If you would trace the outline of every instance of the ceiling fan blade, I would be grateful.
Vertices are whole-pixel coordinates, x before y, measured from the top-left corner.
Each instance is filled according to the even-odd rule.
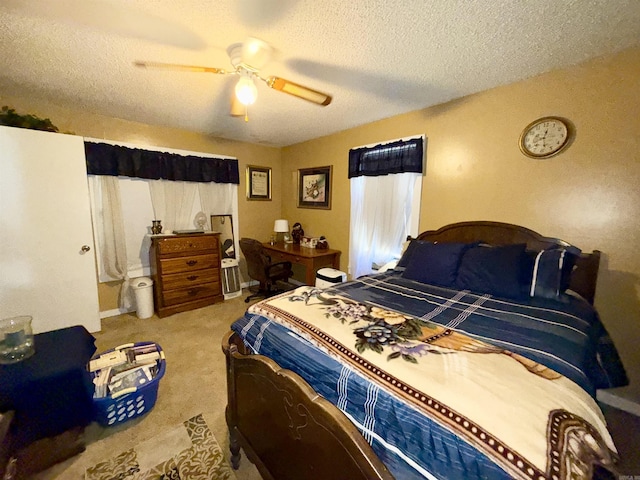
[[[246,108],[237,98],[235,94],[231,94],[231,104],[230,115],[236,117],[245,116],[246,112]]]
[[[332,100],[331,96],[313,89],[301,85],[276,76],[271,76],[266,79],[267,85],[271,88],[303,99],[322,106],[325,106],[330,104]]]
[[[136,61],[135,60],[134,65],[143,68],[156,68],[174,70],[197,72],[211,73],[218,74],[224,74],[229,73],[223,69],[211,67],[198,66],[175,64],[158,62]]]

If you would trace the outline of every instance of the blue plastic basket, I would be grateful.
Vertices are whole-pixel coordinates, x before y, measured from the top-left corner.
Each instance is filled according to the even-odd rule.
[[[155,344],[160,355],[159,366],[158,372],[154,378],[141,387],[124,390],[113,396],[110,395],[103,398],[93,398],[95,409],[95,420],[100,424],[104,426],[112,426],[123,423],[146,413],[152,409],[157,399],[158,389],[160,380],[164,375],[166,368],[166,362],[164,353],[160,345]],[[138,343],[125,344],[97,355],[93,358],[97,358],[99,355],[133,346],[141,346],[154,344],[154,342],[136,342]],[[96,376],[98,372],[91,372],[92,377]]]

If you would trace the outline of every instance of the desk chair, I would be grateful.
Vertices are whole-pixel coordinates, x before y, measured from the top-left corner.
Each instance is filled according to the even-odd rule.
[[[246,261],[249,277],[259,282],[259,290],[249,296],[245,299],[246,303],[256,298],[265,297],[269,297],[278,293],[282,292],[282,290],[275,290],[274,287],[278,281],[282,281],[287,282],[289,278],[293,276],[292,268],[292,264],[288,261],[272,263],[270,256],[266,254],[263,248],[262,243],[257,240],[248,238],[241,238],[239,244]]]

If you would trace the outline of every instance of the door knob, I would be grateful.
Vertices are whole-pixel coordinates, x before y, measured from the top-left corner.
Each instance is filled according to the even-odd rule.
[[[89,252],[90,250],[90,246],[86,245],[83,245],[81,248],[81,252],[84,253]]]

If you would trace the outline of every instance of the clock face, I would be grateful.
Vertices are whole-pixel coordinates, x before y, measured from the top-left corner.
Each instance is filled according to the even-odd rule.
[[[520,138],[520,149],[525,155],[536,158],[546,158],[554,155],[560,152],[566,145],[569,137],[569,133],[567,125],[563,120],[555,117],[544,117],[533,122],[524,129]]]

